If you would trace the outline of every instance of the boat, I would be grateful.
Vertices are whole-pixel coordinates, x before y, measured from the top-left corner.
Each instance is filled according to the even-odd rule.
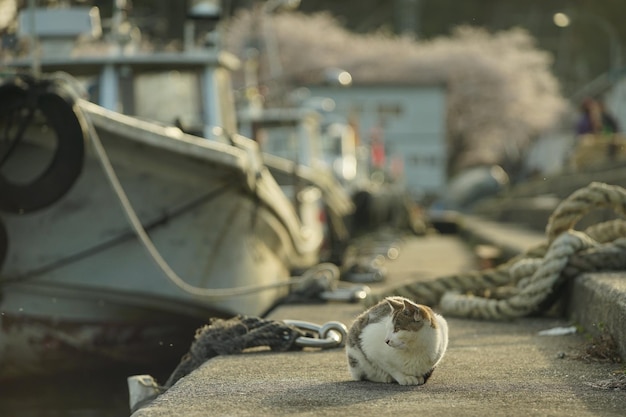
[[[336,141],[343,139],[328,135],[324,127],[324,115],[315,109],[304,107],[259,108],[255,109],[246,107],[239,111],[240,130],[258,143],[263,154],[263,161],[286,194],[298,204],[296,196],[299,190],[305,187],[313,187],[320,190],[322,205],[319,209],[319,216],[324,232],[324,242],[320,256],[322,261],[341,264],[343,255],[351,236],[350,219],[355,209],[351,195],[350,183],[357,173],[347,173],[342,164],[348,164],[349,156],[329,154],[329,148],[336,152]]]
[[[322,234],[316,216],[320,193],[314,186],[299,190],[299,207],[294,206],[265,166],[257,143],[236,133],[236,121],[229,75],[237,60],[215,47],[177,51],[129,51],[117,45],[112,52],[71,56],[45,53],[37,58],[35,76],[17,71],[33,67],[33,56],[7,61],[0,89],[0,319],[0,379],[120,364],[176,363],[187,350],[195,329],[212,318],[239,315],[263,315],[288,294],[294,270],[307,270],[318,265]],[[93,22],[94,9],[36,9],[34,18],[40,22],[61,22],[64,34],[87,13]],[[166,94],[164,100],[180,113],[164,113],[168,121],[140,111],[142,96],[134,93],[138,87]],[[162,101],[147,99],[147,106],[162,112]],[[186,91],[170,84],[178,80],[186,81]],[[201,122],[196,130],[186,117],[191,116]],[[191,102],[198,105],[194,113],[188,110]],[[190,97],[182,96],[181,90],[195,93]],[[174,89],[180,96],[166,95]]]

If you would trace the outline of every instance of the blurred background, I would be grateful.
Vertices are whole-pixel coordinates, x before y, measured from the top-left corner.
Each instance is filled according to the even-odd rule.
[[[445,85],[446,175],[453,175],[472,166],[487,164],[501,164],[512,179],[524,178],[531,173],[561,170],[579,106],[586,96],[601,97],[623,126],[626,121],[625,94],[618,87],[623,74],[623,58],[626,30],[619,22],[626,11],[626,3],[619,0],[604,0],[600,2],[557,0],[468,0],[460,3],[452,0],[349,0],[341,1],[319,0],[286,1],[223,0],[221,6],[223,47],[244,60],[252,47],[260,53],[258,75],[265,102],[269,104],[286,94],[286,89],[324,83],[325,69],[340,68],[351,74],[353,85]],[[155,48],[177,48],[184,42],[185,23],[190,11],[202,1],[134,0],[126,3],[129,19],[141,32],[141,42]],[[4,55],[10,50],[19,51],[19,42],[14,35],[17,31],[17,13],[28,5],[28,1],[2,0],[0,4],[0,29]],[[398,114],[397,102],[389,102],[377,116],[379,120],[361,125],[360,135],[367,141],[373,130],[393,131],[393,113]],[[99,7],[104,28],[111,19],[114,2],[108,0],[82,1],[34,1],[39,6],[93,5]],[[354,119],[359,116],[359,110],[353,106],[342,110]],[[241,73],[235,79],[235,89],[240,92],[245,82]],[[546,160],[545,146],[559,149]],[[537,143],[544,143],[547,134],[550,144],[534,150]],[[428,187],[415,193],[430,193]],[[393,162],[393,146],[388,147]],[[204,23],[197,21],[199,31]]]
[[[573,94],[590,80],[605,72],[613,64],[618,52],[626,41],[626,30],[621,23],[626,10],[626,4],[619,0],[604,0],[595,2],[580,0],[466,0],[462,2],[451,0],[301,0],[297,11],[307,15],[325,12],[333,16],[342,27],[356,34],[381,33],[388,35],[407,35],[422,41],[451,35],[457,26],[467,25],[485,28],[491,32],[504,31],[516,27],[524,28],[536,41],[537,47],[553,55],[552,69],[558,78],[566,96]],[[138,21],[144,33],[155,41],[182,40],[185,14],[193,1],[149,0],[132,0],[133,18]],[[26,6],[27,0],[1,0],[0,5],[0,29],[4,35],[14,31],[16,10]],[[99,6],[102,16],[111,16],[113,2],[108,0],[82,1],[68,1],[52,0],[36,2],[41,5],[68,4],[87,4]],[[235,15],[240,9],[251,9],[258,0],[223,0],[225,14]],[[555,13],[567,13],[572,23],[564,30],[553,21]]]

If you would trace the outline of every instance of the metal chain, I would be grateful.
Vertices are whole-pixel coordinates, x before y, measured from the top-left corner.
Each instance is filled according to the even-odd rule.
[[[303,347],[309,347],[326,349],[340,347],[344,345],[347,334],[347,328],[343,323],[336,321],[331,321],[321,325],[305,321],[297,320],[282,320],[286,324],[301,329],[317,332],[317,337],[300,336],[295,341],[296,346]]]

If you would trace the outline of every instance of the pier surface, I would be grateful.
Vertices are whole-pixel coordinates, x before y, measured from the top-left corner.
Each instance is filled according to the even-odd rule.
[[[344,349],[315,350],[281,353],[262,351],[213,358],[184,378],[150,404],[136,411],[132,417],[199,416],[325,416],[357,417],[390,415],[467,416],[623,416],[626,409],[626,391],[607,388],[607,381],[613,381],[625,372],[624,364],[594,360],[584,350],[590,339],[590,334],[573,334],[558,336],[539,336],[539,331],[576,324],[597,331],[598,326],[612,333],[623,353],[626,346],[624,321],[626,317],[626,274],[587,274],[576,278],[569,296],[571,318],[536,317],[504,322],[471,320],[448,317],[450,340],[447,355],[424,386],[405,386],[351,380]],[[415,279],[427,279],[476,268],[476,259],[470,247],[458,235],[434,235],[404,239],[397,259],[388,263],[387,285]],[[348,325],[364,308],[361,304],[334,303],[285,305],[273,311],[268,318],[304,320],[319,323],[338,320]],[[506,245],[506,251],[521,251],[542,240],[541,235],[523,232],[516,237],[514,228],[467,218],[461,234],[479,242]]]

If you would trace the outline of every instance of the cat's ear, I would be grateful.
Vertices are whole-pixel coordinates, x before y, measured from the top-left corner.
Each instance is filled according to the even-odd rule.
[[[417,322],[424,320],[426,316],[426,312],[422,306],[412,303],[408,302],[405,306],[407,310],[411,311],[413,314],[413,319]]]
[[[421,307],[417,304],[407,299],[403,299],[403,308],[410,311],[418,311],[419,313],[420,308]]]
[[[404,304],[403,302],[393,298],[387,298],[386,300],[390,306],[392,310],[404,309]]]
[[[424,316],[422,312],[422,308],[418,305],[414,303],[407,299],[403,299],[402,308],[405,315],[410,316],[412,315],[415,321],[421,321]]]

